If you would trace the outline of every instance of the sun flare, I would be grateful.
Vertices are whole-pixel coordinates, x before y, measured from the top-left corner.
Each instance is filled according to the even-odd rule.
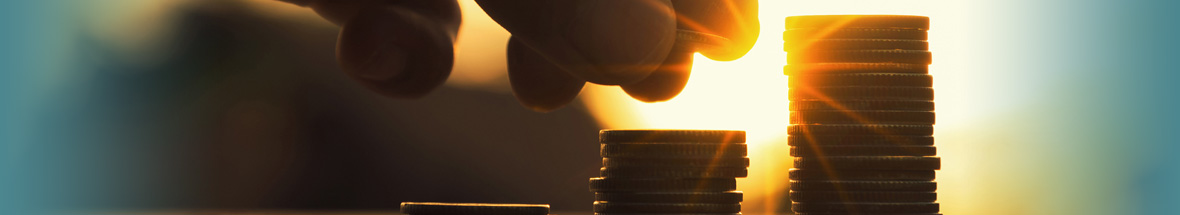
[[[883,3],[847,2],[839,1],[827,2],[761,1],[759,6],[761,27],[760,37],[751,51],[741,59],[728,62],[713,61],[696,54],[691,76],[686,87],[679,96],[666,102],[644,103],[630,98],[617,87],[593,85],[587,87],[582,97],[591,112],[604,128],[663,129],[729,129],[746,130],[751,162],[749,177],[738,182],[745,195],[743,211],[759,213],[781,211],[790,204],[785,198],[787,174],[791,159],[787,154],[786,131],[789,124],[788,79],[783,73],[786,55],[783,49],[782,35],[785,17],[796,15],[837,14],[902,14],[930,16],[941,12],[936,9],[953,5],[931,1],[914,1]],[[863,4],[857,7],[846,7],[850,4]],[[908,7],[914,5],[926,5],[931,7]],[[930,49],[937,53],[936,46]]]

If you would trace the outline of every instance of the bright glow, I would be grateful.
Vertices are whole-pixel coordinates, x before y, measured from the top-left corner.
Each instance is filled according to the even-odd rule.
[[[797,15],[848,14],[880,14],[923,15],[932,17],[931,50],[935,53],[935,64],[930,67],[936,78],[936,88],[940,80],[937,74],[939,68],[953,68],[962,57],[945,57],[959,52],[941,48],[954,45],[954,39],[944,37],[951,34],[939,34],[940,23],[961,23],[964,16],[960,14],[966,6],[940,1],[927,0],[909,1],[793,1],[768,0],[760,2],[761,35],[753,49],[744,58],[730,62],[717,62],[697,55],[688,85],[678,97],[666,102],[656,103],[643,103],[631,99],[616,86],[589,86],[582,98],[602,125],[607,128],[716,129],[739,129],[747,131],[751,162],[749,177],[738,182],[745,195],[743,211],[756,213],[773,212],[779,207],[789,207],[784,197],[790,160],[785,139],[788,120],[787,77],[781,73],[785,60],[782,37],[785,17]],[[939,114],[940,127],[959,121],[970,121],[961,116],[951,116]],[[943,213],[966,211],[965,204],[951,204],[943,207]],[[955,202],[957,196],[940,193],[940,203]],[[944,167],[957,165],[953,159],[944,159]],[[940,150],[940,156],[952,156],[953,151]],[[939,103],[939,108],[948,107],[943,103]],[[940,174],[940,182],[944,177],[945,171]]]

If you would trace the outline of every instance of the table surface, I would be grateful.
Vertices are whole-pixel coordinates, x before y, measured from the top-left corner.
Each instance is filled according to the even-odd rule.
[[[176,211],[135,211],[113,212],[102,212],[96,214],[117,215],[395,215],[403,215],[396,211],[308,211],[286,210],[273,210],[269,211],[265,210],[249,211],[251,210],[231,211],[221,211],[211,210],[207,211],[193,210],[178,210]],[[566,212],[558,211],[550,213],[553,215],[595,215],[591,212]],[[759,214],[743,213],[743,215],[780,215],[778,214]],[[783,215],[789,215],[785,213]]]
[[[248,210],[232,211],[223,211],[211,210],[207,211],[193,210],[179,210],[175,211],[124,211],[102,212],[96,214],[115,215],[330,215],[384,215],[401,214],[397,211],[309,211],[287,210],[262,210],[252,211]],[[595,215],[591,212],[552,212],[551,215]]]

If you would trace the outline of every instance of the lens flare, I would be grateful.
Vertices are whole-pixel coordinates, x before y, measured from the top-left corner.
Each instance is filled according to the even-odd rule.
[[[786,16],[833,14],[905,14],[930,16],[935,24],[942,22],[954,22],[963,16],[955,13],[964,5],[927,0],[881,2],[843,1],[801,2],[797,1],[760,1],[759,18],[762,26],[759,38],[751,51],[741,59],[727,62],[714,61],[699,55],[694,58],[693,70],[686,87],[679,96],[666,102],[646,103],[636,101],[614,86],[588,86],[581,97],[589,110],[605,128],[678,129],[735,129],[746,130],[751,162],[749,177],[739,181],[739,189],[746,193],[742,212],[765,213],[789,210],[789,201],[786,197],[787,171],[791,166],[786,137],[788,124],[788,76],[783,75],[786,56],[783,44],[784,20]],[[942,211],[948,213],[961,210],[964,205],[948,204]],[[947,204],[957,198],[944,192],[940,202]],[[947,67],[949,61],[935,62],[938,67]],[[930,46],[933,52],[945,51],[937,46]],[[930,37],[931,41],[943,41],[935,34]],[[953,166],[953,159],[943,165]],[[791,44],[798,46],[807,44]]]

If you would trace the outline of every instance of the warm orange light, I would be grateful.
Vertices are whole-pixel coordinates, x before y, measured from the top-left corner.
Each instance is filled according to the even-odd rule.
[[[699,55],[695,57],[694,66],[688,85],[677,98],[661,103],[643,103],[630,98],[617,87],[592,85],[588,87],[582,96],[591,111],[605,128],[640,128],[693,129],[731,129],[746,130],[751,164],[749,177],[739,181],[739,186],[746,196],[742,211],[751,212],[770,212],[780,205],[785,187],[789,159],[785,132],[788,125],[787,77],[781,73],[785,58],[780,37],[761,37],[754,49],[742,59],[729,62],[714,61]],[[764,22],[763,26],[775,26],[774,22]]]
[[[721,62],[710,60],[702,56],[696,56],[692,73],[687,86],[677,98],[661,103],[642,103],[630,98],[617,87],[592,85],[587,87],[582,97],[592,114],[607,128],[633,128],[698,129],[738,129],[747,131],[751,163],[749,177],[739,181],[739,187],[746,194],[742,212],[761,213],[790,210],[782,207],[790,207],[786,198],[787,173],[791,160],[786,142],[786,129],[789,124],[788,118],[787,79],[782,70],[786,60],[782,38],[785,17],[795,15],[840,14],[908,14],[932,16],[937,21],[937,14],[953,13],[942,9],[955,5],[926,0],[898,2],[856,2],[826,1],[805,3],[796,1],[760,1],[761,34],[753,49],[743,58],[730,62]],[[944,207],[943,212],[953,212],[958,206]],[[939,53],[938,46],[932,46],[930,50]],[[932,33],[931,40],[936,40],[937,34]],[[934,68],[941,64],[936,62]]]

